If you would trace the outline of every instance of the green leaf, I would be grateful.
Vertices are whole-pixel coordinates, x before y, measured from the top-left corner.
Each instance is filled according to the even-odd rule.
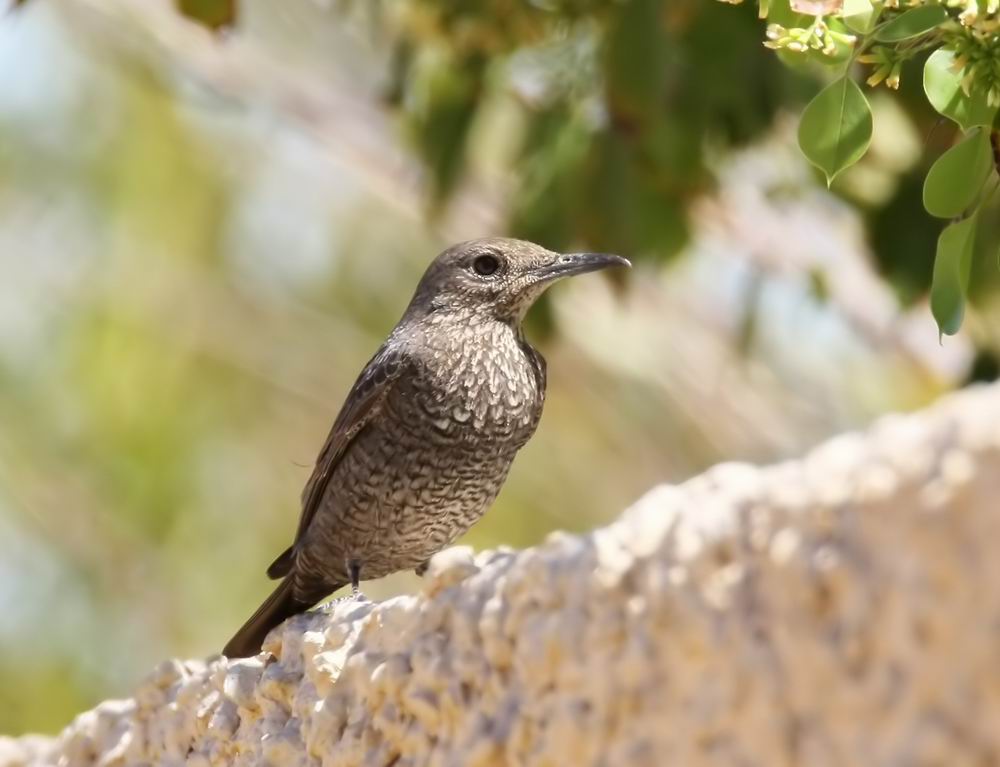
[[[881,42],[897,42],[919,36],[931,30],[949,19],[947,11],[941,5],[925,5],[908,10],[892,19],[875,32],[875,39]]]
[[[923,189],[923,200],[925,208],[931,215],[942,218],[956,218],[970,207],[975,200],[992,169],[992,155],[988,133],[980,128],[941,155],[928,172]]]
[[[413,92],[421,107],[410,112],[412,134],[420,155],[430,169],[432,182],[431,201],[436,210],[454,190],[466,166],[466,151],[472,124],[480,104],[486,62],[480,57],[450,56],[429,67],[414,79]]]
[[[953,335],[958,331],[962,323],[976,232],[977,214],[948,225],[939,236],[933,272],[930,301],[932,313],[937,323],[941,334]]]
[[[965,130],[978,126],[990,126],[998,109],[989,105],[984,94],[975,91],[970,95],[966,95],[961,87],[962,71],[954,71],[954,53],[942,49],[934,52],[926,62],[923,76],[925,93],[935,110],[957,123]]]
[[[791,7],[789,0],[770,0],[768,10],[767,18],[769,22],[776,23],[788,28],[809,26],[813,19],[807,15],[795,12]]]
[[[805,108],[799,125],[798,140],[801,149],[809,161],[823,171],[829,184],[842,171],[859,160],[866,152],[871,140],[873,126],[871,109],[865,97],[856,83],[845,75],[821,91]]]
[[[847,27],[853,31],[860,34],[866,34],[871,31],[872,23],[875,18],[874,10],[872,5],[871,0],[844,0],[844,4],[842,14],[843,20]]]
[[[669,70],[669,54],[671,43],[662,18],[662,7],[659,0],[633,0],[622,5],[608,26],[605,48],[605,87],[608,106],[615,120],[633,127],[639,126],[660,112]]]

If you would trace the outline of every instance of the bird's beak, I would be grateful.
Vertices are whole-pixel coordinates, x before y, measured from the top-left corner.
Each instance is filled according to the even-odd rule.
[[[616,255],[597,253],[573,253],[557,255],[554,260],[538,267],[534,272],[539,281],[549,281],[615,266],[631,267],[631,263],[627,259]]]

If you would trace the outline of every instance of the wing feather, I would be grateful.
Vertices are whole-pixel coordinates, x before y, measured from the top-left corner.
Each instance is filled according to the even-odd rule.
[[[354,441],[381,409],[387,395],[407,365],[407,356],[398,348],[388,342],[380,348],[362,371],[347,397],[318,456],[316,465],[302,493],[302,510],[294,543],[271,564],[267,571],[268,576],[275,579],[286,576],[293,565],[294,553],[322,502],[330,477]]]

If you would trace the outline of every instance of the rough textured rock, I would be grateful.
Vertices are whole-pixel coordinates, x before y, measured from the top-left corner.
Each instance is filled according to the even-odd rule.
[[[799,460],[765,468],[725,464],[679,487],[657,487],[613,524],[586,536],[554,535],[543,545],[523,552],[450,550],[434,560],[422,594],[377,603],[341,602],[331,612],[300,615],[273,633],[265,646],[273,659],[163,663],[127,701],[109,701],[80,716],[56,739],[0,740],[0,761],[8,764],[121,765],[434,765],[462,767],[493,765],[893,765],[988,765],[1000,762],[1000,389],[992,387],[963,392],[920,414],[882,418],[867,434],[838,437]]]

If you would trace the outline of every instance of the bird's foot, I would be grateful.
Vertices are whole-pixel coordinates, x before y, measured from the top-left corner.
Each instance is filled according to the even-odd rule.
[[[371,600],[356,587],[352,587],[351,593],[333,598],[319,605],[318,610],[325,612],[331,612],[339,605],[347,603],[362,602],[370,602]]]
[[[364,602],[371,601],[361,592],[359,585],[356,581],[351,583],[351,593],[350,600],[360,602]]]
[[[354,595],[352,594],[333,598],[319,605],[318,610],[327,613],[334,611],[337,606],[344,603],[354,601]]]

